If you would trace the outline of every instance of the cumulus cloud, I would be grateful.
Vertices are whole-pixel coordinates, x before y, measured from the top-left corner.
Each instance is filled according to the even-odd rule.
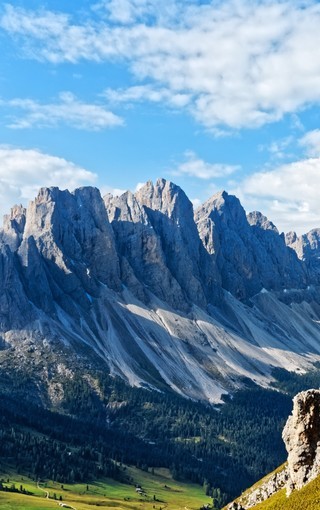
[[[170,173],[176,176],[186,175],[188,176],[206,180],[220,177],[224,177],[229,175],[235,172],[240,169],[240,166],[233,165],[229,165],[217,163],[209,163],[200,158],[192,151],[186,151],[185,154],[186,161],[178,165],[179,166]]]
[[[62,158],[49,155],[34,149],[27,150],[9,147],[0,146],[0,218],[4,214],[8,213],[13,205],[21,203],[25,204],[35,197],[40,187],[45,186],[57,186],[63,189],[67,188],[71,190],[83,185],[93,185],[97,179],[97,175]]]
[[[306,133],[301,139],[300,137],[299,143],[304,149],[307,156],[312,157],[319,157],[320,155],[320,131],[319,129],[315,129]]]
[[[320,181],[320,158],[311,158],[280,166],[271,171],[255,173],[246,178],[231,191],[239,197],[247,211],[260,210],[265,214],[276,224],[280,231],[288,232],[293,229],[300,234],[304,233],[313,228],[320,227],[319,193]]]
[[[156,2],[153,0],[104,0],[94,5],[93,10],[96,11],[105,11],[111,21],[122,24],[131,24],[135,22],[149,19],[172,18],[172,16],[176,11],[176,2],[167,0],[162,2]]]
[[[210,129],[227,127],[233,129],[258,126],[281,119],[287,113],[291,114],[320,101],[320,4],[315,0],[280,1],[266,0],[255,2],[248,0],[228,0],[224,2],[210,1],[203,3],[166,0],[157,3],[151,0],[105,0],[96,5],[96,12],[84,22],[68,15],[44,10],[32,11],[10,5],[4,7],[0,21],[1,29],[16,39],[23,50],[29,57],[51,62],[78,62],[82,59],[93,61],[117,61],[128,67],[136,81],[146,80],[156,93],[162,94],[161,101],[169,104],[172,97],[188,97],[188,101],[182,101],[179,106],[188,110],[198,122]],[[164,95],[164,89],[171,92]]]
[[[77,129],[99,131],[111,127],[123,125],[123,120],[100,105],[84,103],[80,101],[70,92],[64,92],[59,95],[59,101],[55,103],[43,104],[31,99],[26,99],[16,98],[8,101],[0,100],[0,107],[6,108],[10,107],[11,110],[25,112],[21,114],[10,114],[10,120],[8,126],[13,129],[22,129],[34,127],[55,127],[62,123],[69,125]]]

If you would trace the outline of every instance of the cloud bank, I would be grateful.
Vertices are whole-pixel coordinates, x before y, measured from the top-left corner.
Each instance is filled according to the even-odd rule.
[[[93,185],[97,178],[96,174],[84,169],[65,159],[45,154],[35,149],[27,150],[9,147],[0,147],[0,215],[1,221],[3,215],[8,213],[13,205],[21,203],[25,205],[36,196],[40,187],[45,186],[57,186],[63,189],[68,189],[72,190],[79,186],[88,185]]]
[[[270,171],[258,172],[253,174],[235,186],[231,191],[239,197],[247,211],[258,210],[262,212],[275,223],[279,230],[286,232],[293,230],[300,234],[305,233],[315,227],[320,227],[319,189],[320,185],[320,158],[309,158],[280,166]]]
[[[10,4],[5,5],[0,18],[0,28],[14,38],[27,56],[52,63],[77,62],[81,60],[119,62],[128,68],[137,84],[145,86],[150,100],[156,100],[150,91],[160,92],[162,102],[170,104],[173,97],[184,98],[178,107],[185,109],[200,123],[208,129],[239,129],[245,127],[255,128],[280,119],[286,114],[296,112],[320,101],[320,4],[315,1],[280,1],[264,0],[257,2],[246,0],[211,1],[203,3],[164,0],[157,3],[150,0],[110,0],[97,3],[85,20],[65,14],[42,9],[38,11],[27,10]],[[114,91],[118,98],[124,93],[129,91]]]
[[[59,101],[54,103],[44,104],[31,99],[16,98],[11,100],[0,100],[0,106],[5,107],[10,107],[11,111],[17,111],[17,113],[11,113],[9,123],[7,127],[14,129],[22,129],[36,127],[55,127],[59,125],[64,124],[80,130],[99,131],[110,127],[121,126],[124,122],[120,117],[100,105],[84,103],[79,100],[70,92],[64,92],[59,95]]]

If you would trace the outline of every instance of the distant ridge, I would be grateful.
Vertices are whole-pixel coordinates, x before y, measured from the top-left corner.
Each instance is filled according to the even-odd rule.
[[[222,395],[245,385],[248,380],[263,386],[271,384],[273,367],[304,371],[320,360],[320,308],[319,275],[312,262],[317,245],[310,242],[303,258],[297,256],[296,244],[280,235],[274,225],[259,212],[246,214],[238,199],[224,191],[213,196],[194,212],[190,200],[177,185],[160,178],[156,183],[147,182],[137,193],[128,192],[118,197],[107,195],[103,200],[98,189],[86,186],[72,192],[44,187],[26,209],[16,205],[5,218],[0,237],[0,339],[3,369],[13,362],[17,367],[25,366],[34,379],[41,399],[51,400],[50,378],[60,370],[75,370],[75,360],[80,359],[91,366],[102,365],[113,374],[119,375],[133,385],[163,390],[169,388],[184,396],[213,403],[220,401]],[[38,359],[44,348],[51,350],[50,358]]]

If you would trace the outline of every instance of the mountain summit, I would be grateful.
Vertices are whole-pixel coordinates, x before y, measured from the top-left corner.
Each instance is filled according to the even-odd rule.
[[[155,184],[148,182],[136,193],[127,192],[118,197],[107,195],[103,199],[96,188],[86,187],[71,192],[44,187],[26,209],[16,205],[6,217],[0,235],[0,319],[1,371],[24,366],[34,377],[41,398],[52,399],[52,382],[58,370],[71,370],[79,360],[90,366],[102,365],[112,374],[119,375],[131,384],[160,390],[171,389],[186,397],[218,403],[222,395],[242,386],[249,379],[265,387],[271,383],[273,367],[303,371],[312,368],[313,363],[320,360],[320,296],[314,272],[307,260],[302,260],[270,221],[258,212],[246,214],[237,198],[225,192],[216,194],[195,211],[185,193],[173,183],[160,179]]]

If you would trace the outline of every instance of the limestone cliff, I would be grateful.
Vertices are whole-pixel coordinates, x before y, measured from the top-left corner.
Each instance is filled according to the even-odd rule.
[[[282,435],[288,454],[288,458],[286,464],[267,476],[259,483],[247,491],[235,501],[228,505],[228,510],[244,510],[255,507],[259,503],[268,499],[280,490],[286,487],[287,496],[291,495],[292,491],[300,489],[320,475],[320,390],[316,389],[311,389],[298,393],[293,400],[293,410],[286,423]]]
[[[264,288],[268,290],[281,290],[285,288],[303,288],[306,284],[307,278],[304,266],[300,262],[295,252],[287,247],[284,239],[273,224],[264,216],[258,212],[251,213],[247,216],[237,197],[230,195],[225,191],[215,195],[196,210],[195,218],[203,244],[214,259],[222,279],[222,285],[239,299],[246,301]]]
[[[293,411],[287,422],[283,431],[283,438],[288,454],[288,468],[289,478],[287,488],[288,493],[295,489],[299,489],[312,480],[320,474],[320,390],[314,389],[302,392],[295,396],[293,403]]]

